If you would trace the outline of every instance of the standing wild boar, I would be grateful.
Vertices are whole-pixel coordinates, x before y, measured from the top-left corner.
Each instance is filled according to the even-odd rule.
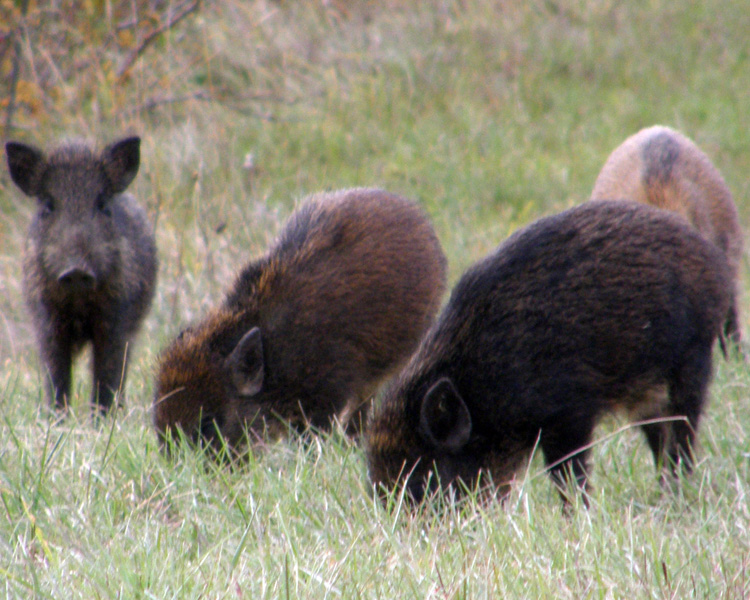
[[[24,295],[32,316],[42,360],[49,383],[47,399],[59,409],[65,408],[69,401],[72,360],[86,343],[91,342],[93,365],[92,405],[106,412],[124,383],[128,347],[150,305],[154,291],[157,263],[153,232],[144,212],[131,195],[123,193],[136,176],[139,166],[139,138],[126,138],[110,145],[97,155],[86,145],[74,142],[61,146],[47,155],[37,148],[16,142],[6,143],[6,153],[11,179],[27,195],[36,198],[38,207],[29,229],[24,258]]]
[[[293,214],[269,252],[243,269],[222,304],[197,325],[188,328],[162,353],[155,388],[154,423],[162,441],[178,428],[190,439],[199,442],[216,442],[219,433],[232,448],[242,445],[245,429],[255,435],[276,437],[290,426],[300,431],[309,424],[324,429],[335,415],[344,421],[357,417],[379,382],[405,361],[436,314],[444,288],[446,261],[430,222],[416,204],[378,189],[355,189],[312,196]]]
[[[691,467],[691,448],[712,373],[712,347],[731,299],[730,271],[722,253],[676,215],[633,202],[589,202],[557,215],[542,219],[519,231],[464,274],[451,294],[449,302],[400,376],[390,385],[381,402],[374,406],[367,424],[366,443],[370,480],[387,488],[401,480],[414,500],[459,479],[471,487],[483,470],[504,492],[517,469],[525,464],[537,442],[557,484],[570,473],[585,490],[587,454],[593,430],[601,415],[621,408],[634,420],[681,416],[688,419],[642,425],[656,462]]]
[[[616,199],[634,200],[683,215],[705,238],[710,240],[724,252],[732,275],[733,297],[727,314],[721,339],[723,348],[725,337],[739,346],[741,334],[738,310],[739,271],[743,250],[743,235],[739,223],[738,213],[730,192],[722,176],[709,159],[690,139],[667,127],[655,126],[642,130],[630,137],[612,152],[597,178],[592,194],[593,200]]]

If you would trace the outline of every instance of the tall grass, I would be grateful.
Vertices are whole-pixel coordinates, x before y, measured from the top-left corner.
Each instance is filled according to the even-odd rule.
[[[159,350],[179,328],[218,301],[240,265],[263,250],[303,194],[354,185],[380,186],[420,200],[432,217],[449,259],[451,281],[512,231],[531,220],[585,200],[608,153],[642,126],[663,122],[687,133],[712,157],[733,191],[744,223],[750,214],[750,144],[747,100],[750,96],[749,13],[741,3],[544,1],[326,2],[249,1],[206,2],[140,52],[123,78],[116,72],[158,20],[181,3],[128,2],[139,18],[115,38],[111,32],[133,16],[116,3],[83,3],[65,19],[40,19],[39,12],[56,8],[29,3],[27,28],[14,8],[4,31],[21,31],[23,97],[9,135],[43,146],[68,135],[104,141],[128,131],[143,136],[142,168],[133,188],[156,224],[161,266],[157,295],[133,354],[125,407],[96,427],[87,417],[87,362],[78,361],[73,415],[57,424],[42,404],[41,375],[20,287],[22,239],[34,205],[0,176],[0,584],[7,597],[74,598],[529,598],[744,598],[750,596],[750,377],[744,363],[718,359],[711,401],[700,431],[699,467],[673,490],[661,489],[640,434],[613,420],[602,425],[593,454],[593,506],[566,514],[536,457],[504,503],[484,504],[473,497],[457,505],[426,506],[413,515],[394,497],[389,511],[372,499],[361,449],[339,433],[277,443],[236,470],[221,468],[184,449],[173,461],[161,456],[150,423],[153,370]]]

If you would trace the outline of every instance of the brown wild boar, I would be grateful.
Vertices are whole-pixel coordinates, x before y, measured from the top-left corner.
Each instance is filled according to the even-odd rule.
[[[311,196],[290,218],[270,251],[243,269],[221,305],[196,325],[188,328],[161,354],[155,387],[154,424],[162,442],[179,428],[191,441],[217,443],[219,435],[235,450],[243,446],[245,429],[259,438],[280,436],[289,426],[300,431],[309,425],[324,429],[337,416],[343,421],[357,417],[379,383],[405,361],[436,314],[445,283],[446,260],[428,218],[415,203],[377,189],[354,189]]]
[[[371,482],[386,489],[403,483],[413,500],[460,481],[473,488],[484,471],[502,493],[538,443],[554,480],[561,485],[569,475],[585,490],[588,449],[594,427],[602,415],[621,409],[633,420],[683,416],[687,419],[641,426],[658,466],[692,466],[692,445],[706,397],[712,370],[712,347],[730,302],[730,270],[722,253],[677,216],[636,202],[591,202],[533,223],[515,234],[462,275],[444,309],[401,374],[388,387],[381,401],[373,407],[364,434]]]
[[[29,228],[24,258],[24,295],[32,316],[42,360],[49,381],[48,398],[59,410],[69,403],[72,360],[86,343],[92,343],[93,378],[91,404],[105,413],[112,404],[116,393],[124,384],[128,348],[150,306],[155,284],[157,261],[153,232],[145,213],[132,196],[124,193],[137,174],[140,160],[139,138],[131,137],[113,143],[98,154],[83,143],[68,143],[53,150],[47,155],[37,148],[17,142],[6,143],[6,155],[12,180],[26,195],[37,198],[37,210]]]
[[[722,176],[709,159],[692,141],[677,131],[661,126],[654,126],[642,130],[627,139],[609,156],[596,181],[591,199],[628,199],[648,204],[683,215],[705,238],[710,240],[724,252],[732,275],[733,297],[720,340],[725,349],[724,339],[728,338],[738,348],[741,336],[740,320],[738,308],[739,272],[743,249],[743,236],[736,207],[731,194]]]

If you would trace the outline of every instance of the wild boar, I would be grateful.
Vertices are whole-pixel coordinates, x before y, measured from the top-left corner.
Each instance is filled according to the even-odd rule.
[[[49,384],[47,394],[49,402],[59,409],[66,408],[70,400],[72,361],[85,344],[92,343],[93,380],[90,404],[105,413],[112,405],[116,392],[124,386],[129,346],[152,302],[158,265],[153,231],[144,211],[130,194],[124,193],[137,174],[140,162],[140,140],[135,136],[114,142],[97,155],[87,144],[72,142],[55,148],[47,155],[35,147],[17,142],[6,143],[6,155],[12,181],[27,195],[37,199],[37,210],[29,227],[24,258],[24,295],[32,317],[42,361]]]
[[[437,312],[445,284],[446,260],[429,219],[415,203],[378,189],[353,189],[312,196],[295,211],[268,252],[243,268],[223,302],[196,325],[187,328],[161,353],[155,387],[154,424],[162,441],[180,429],[186,437],[200,443],[218,443],[219,435],[235,451],[244,446],[246,430],[253,438],[280,437],[289,427],[301,431],[309,425],[324,430],[335,416],[344,421],[358,418],[379,383],[406,361]]]
[[[628,199],[648,204],[679,214],[692,224],[704,237],[710,240],[724,252],[732,274],[733,296],[720,339],[726,354],[725,339],[729,339],[738,350],[741,334],[739,308],[739,273],[743,250],[743,234],[732,195],[719,171],[695,143],[680,133],[664,126],[653,126],[642,130],[627,139],[610,155],[598,176],[592,194],[592,199]]]
[[[387,389],[368,419],[365,441],[370,479],[381,491],[405,484],[408,495],[417,501],[441,488],[477,485],[481,472],[490,476],[501,495],[538,443],[552,477],[560,486],[570,476],[586,490],[588,448],[594,427],[603,415],[621,408],[633,421],[683,416],[686,420],[645,424],[641,426],[658,466],[692,465],[692,446],[712,374],[712,348],[731,300],[731,273],[723,253],[676,215],[634,202],[591,202],[523,227],[463,275],[451,293],[449,301],[404,370]]]

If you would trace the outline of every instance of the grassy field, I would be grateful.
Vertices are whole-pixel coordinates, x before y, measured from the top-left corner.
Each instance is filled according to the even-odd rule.
[[[78,360],[73,415],[56,425],[43,406],[41,374],[20,289],[22,240],[34,205],[0,175],[0,591],[10,598],[750,598],[750,375],[746,364],[717,357],[712,396],[699,436],[699,465],[673,492],[659,487],[646,445],[637,432],[612,419],[597,430],[591,507],[566,514],[536,457],[504,504],[483,504],[471,498],[457,506],[430,506],[410,515],[395,498],[390,512],[372,498],[361,449],[336,431],[306,444],[293,440],[278,443],[237,471],[217,467],[188,450],[169,461],[160,454],[150,419],[154,366],[159,351],[181,327],[218,301],[240,265],[264,249],[301,197],[314,191],[353,186],[379,186],[416,199],[429,211],[449,260],[450,281],[522,224],[586,200],[607,154],[638,128],[661,122],[691,136],[717,164],[733,192],[744,224],[750,216],[750,51],[747,44],[750,14],[741,2],[537,0],[521,3],[487,0],[416,2],[206,1],[174,23],[168,20],[190,2],[77,2],[78,11],[53,18],[39,4],[0,0],[0,86],[9,86],[14,47],[19,57],[11,137],[44,146],[64,137],[83,137],[103,142],[130,132],[142,136],[142,166],[133,188],[155,223],[161,266],[155,302],[133,353],[125,407],[96,427],[88,420],[88,357]],[[750,336],[747,261],[743,266],[743,325]],[[0,109],[9,109],[9,87],[0,96]]]

